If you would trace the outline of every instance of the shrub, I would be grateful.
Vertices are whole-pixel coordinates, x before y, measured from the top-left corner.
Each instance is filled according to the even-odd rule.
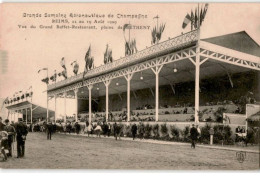
[[[187,126],[183,129],[182,134],[184,143],[185,142],[189,142],[189,138],[190,130],[189,126]]]
[[[171,134],[174,141],[179,141],[180,139],[180,129],[178,128],[174,125],[172,125],[171,127],[170,125]]]
[[[167,123],[161,125],[161,132],[163,137],[165,137],[168,133],[168,129],[166,124]]]
[[[157,124],[155,124],[152,129],[153,130],[154,138],[157,139],[159,138],[159,125]]]
[[[209,144],[210,136],[209,132],[211,127],[211,125],[207,123],[206,124],[203,128],[202,126],[201,133],[201,139],[200,139],[202,143]]]
[[[152,126],[148,124],[146,124],[145,127],[145,132],[144,137],[146,138],[150,138],[151,136]]]

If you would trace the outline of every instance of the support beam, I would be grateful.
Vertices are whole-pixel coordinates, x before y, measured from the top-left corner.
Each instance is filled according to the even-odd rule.
[[[106,123],[108,121],[109,111],[109,86],[111,82],[110,80],[107,80],[103,82],[105,84],[106,88]]]
[[[33,122],[32,109],[32,103],[31,106],[31,124]]]
[[[55,107],[55,112],[53,113],[55,113],[54,117],[54,121],[56,124],[57,116],[57,94],[54,95]]]
[[[27,109],[25,109],[26,113],[26,125],[28,121],[27,110]]]
[[[151,93],[153,97],[155,96],[153,91],[151,87],[149,88]]]
[[[91,84],[87,86],[89,91],[89,124],[91,124],[92,112],[92,105],[91,103],[92,99],[91,101],[92,96],[91,98],[92,94],[91,96],[92,91],[91,91],[93,87],[93,85]]]
[[[48,109],[49,104],[49,100],[48,93],[47,94],[47,120],[46,118],[48,124],[49,118],[49,107]]]
[[[130,104],[130,97],[131,99],[130,94],[131,93],[130,86],[130,82],[133,76],[133,73],[125,75],[125,79],[127,80],[127,122],[131,121],[130,120],[130,115],[131,117],[130,111],[130,107],[131,109]]]
[[[172,90],[174,94],[176,93],[175,88],[176,87],[172,84],[170,84]]]
[[[66,112],[66,100],[67,92],[64,92],[64,121],[66,124],[66,115],[67,117]]]
[[[153,68],[151,68],[154,73],[156,77],[156,86],[155,84],[156,89],[155,94],[156,94],[155,103],[156,107],[155,108],[155,120],[158,121],[159,119],[159,74],[163,66],[164,65],[161,65],[157,66]]]
[[[76,89],[74,90],[75,98],[75,105],[76,103],[75,112],[75,120],[77,123],[78,119],[78,89]]]

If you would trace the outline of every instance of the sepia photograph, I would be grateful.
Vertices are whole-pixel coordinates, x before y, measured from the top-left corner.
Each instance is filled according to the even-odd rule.
[[[31,170],[88,170],[187,171],[242,171],[259,172],[260,164],[260,3],[215,3],[211,2],[177,3],[173,2],[157,3],[152,2],[140,3],[121,2],[79,3],[4,3],[0,3],[0,172],[16,169]]]

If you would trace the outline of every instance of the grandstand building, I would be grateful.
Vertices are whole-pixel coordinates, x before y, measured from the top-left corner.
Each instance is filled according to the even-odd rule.
[[[64,101],[65,110],[64,115],[64,121],[66,121],[66,98],[74,98],[77,109],[75,116],[75,121],[79,120],[93,122],[100,120],[130,122],[143,120],[143,121],[175,123],[202,123],[206,121],[217,122],[216,111],[222,107],[226,109],[225,113],[243,113],[237,104],[240,97],[248,95],[252,104],[260,101],[259,83],[260,77],[260,47],[245,31],[204,39],[200,39],[199,29],[189,32],[168,40],[151,46],[138,52],[115,61],[95,68],[87,72],[83,81],[83,73],[73,76],[61,81],[48,85],[47,91],[48,101],[53,98],[55,101],[55,113],[56,111],[56,99],[62,97]],[[47,118],[51,115],[47,114]]]

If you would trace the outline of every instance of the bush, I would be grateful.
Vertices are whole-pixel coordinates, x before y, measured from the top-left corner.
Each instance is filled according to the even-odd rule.
[[[189,126],[186,126],[182,132],[183,140],[185,142],[189,142],[190,141],[189,138],[190,130]]]
[[[151,136],[152,126],[148,124],[146,124],[145,127],[145,132],[144,137],[146,138],[150,138]]]
[[[201,133],[201,139],[200,139],[202,143],[209,144],[210,136],[209,131],[211,127],[211,125],[207,123],[206,124],[203,128],[202,126]]]
[[[176,125],[174,125],[170,126],[170,127],[172,138],[174,141],[179,141],[180,139],[180,129],[175,126]]]
[[[159,137],[159,126],[160,125],[156,124],[152,126],[154,127],[152,128],[154,136],[154,139],[158,139]]]
[[[168,133],[168,129],[166,124],[167,123],[161,125],[161,132],[163,137],[165,137]]]

